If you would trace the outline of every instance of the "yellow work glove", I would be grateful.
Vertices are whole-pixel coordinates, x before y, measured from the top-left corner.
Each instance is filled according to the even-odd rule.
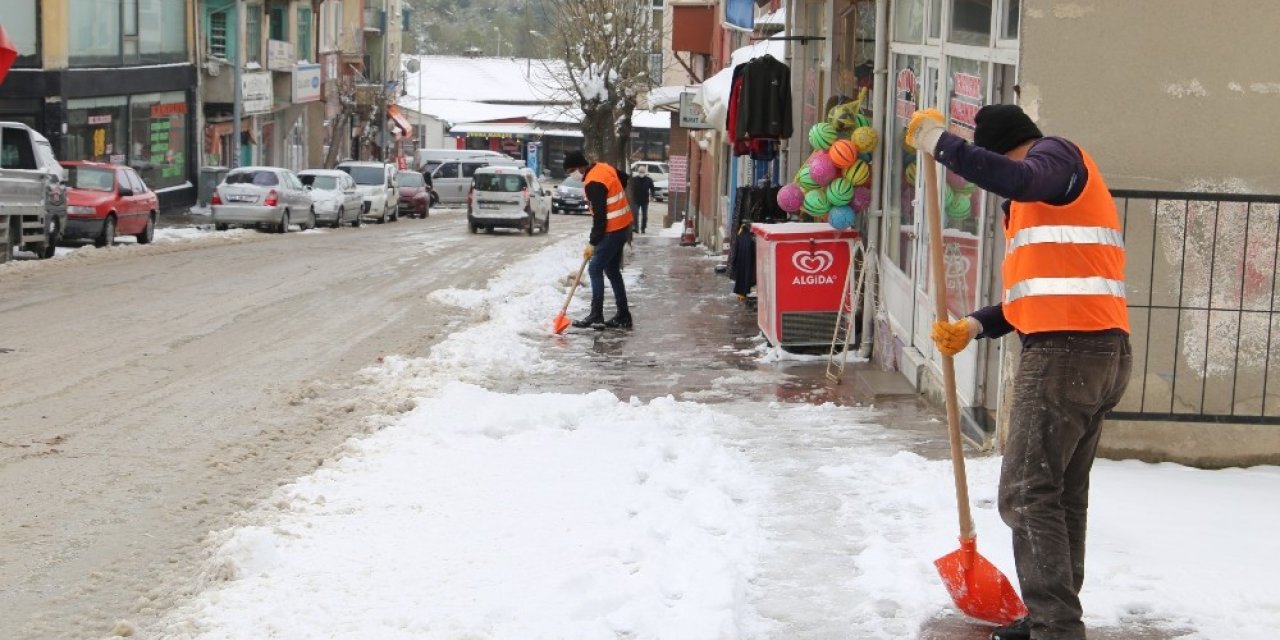
[[[593,248],[591,245],[587,245],[583,252],[583,256],[584,260],[589,260],[593,255]]]
[[[941,135],[945,127],[945,120],[941,112],[936,109],[917,110],[913,115],[908,125],[904,141],[909,145],[931,155],[935,155],[935,150]]]
[[[954,322],[939,321],[934,323],[931,336],[938,350],[948,356],[953,356],[963,350],[981,330],[981,324],[975,319],[971,317],[966,317]]]

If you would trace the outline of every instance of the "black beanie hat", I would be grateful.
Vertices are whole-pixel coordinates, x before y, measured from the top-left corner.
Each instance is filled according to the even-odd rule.
[[[1019,146],[1028,140],[1043,137],[1041,131],[1018,105],[993,104],[982,107],[976,114],[975,122],[974,143],[978,146],[999,154],[1003,154]]]
[[[563,162],[563,168],[567,173],[577,168],[590,166],[582,151],[578,150],[567,152]]]

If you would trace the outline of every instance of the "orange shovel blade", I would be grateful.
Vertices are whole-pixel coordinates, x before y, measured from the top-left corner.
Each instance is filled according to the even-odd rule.
[[[970,617],[1000,625],[1008,624],[1027,615],[1028,610],[1008,579],[1000,570],[976,552],[976,538],[962,540],[959,549],[936,560],[935,565],[957,608]]]
[[[567,316],[563,313],[559,313],[555,318],[553,322],[553,330],[556,335],[560,334],[570,326],[571,322]]]

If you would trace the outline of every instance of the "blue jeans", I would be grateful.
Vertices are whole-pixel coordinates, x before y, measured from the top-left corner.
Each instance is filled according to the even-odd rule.
[[[629,228],[607,233],[604,238],[595,248],[588,267],[591,282],[592,298],[592,313],[603,310],[604,286],[603,277],[607,276],[614,293],[615,300],[619,315],[628,312],[628,304],[621,269],[623,250],[629,237]]]

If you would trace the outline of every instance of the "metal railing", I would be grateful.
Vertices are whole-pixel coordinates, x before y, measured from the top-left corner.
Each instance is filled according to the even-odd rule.
[[[1128,302],[1132,332],[1133,370],[1126,396],[1111,414],[1114,419],[1255,424],[1280,424],[1280,314],[1276,314],[1280,280],[1280,196],[1241,194],[1112,190],[1124,229],[1127,259]]]

